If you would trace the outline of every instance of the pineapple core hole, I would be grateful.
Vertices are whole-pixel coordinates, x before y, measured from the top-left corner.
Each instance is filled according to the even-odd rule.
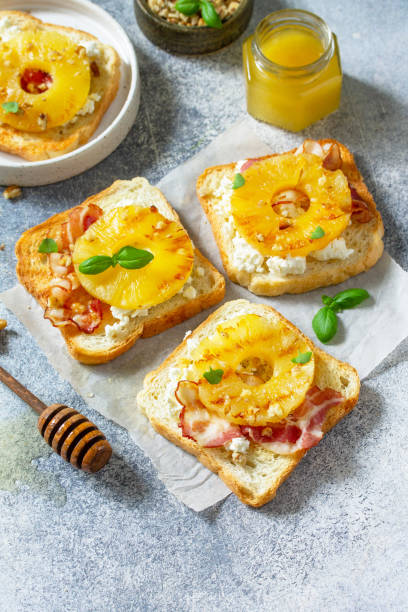
[[[242,361],[237,368],[236,372],[241,379],[247,384],[251,386],[257,386],[266,383],[273,375],[273,365],[268,362],[257,357],[251,357]]]
[[[26,68],[20,78],[20,84],[23,90],[29,93],[34,94],[39,94],[43,93],[49,89],[52,84],[53,80],[50,74],[42,70],[34,68]]]
[[[275,213],[286,219],[293,219],[305,214],[310,205],[309,197],[298,189],[288,189],[279,192],[274,195],[271,200],[271,204]],[[288,227],[291,224],[287,224]]]

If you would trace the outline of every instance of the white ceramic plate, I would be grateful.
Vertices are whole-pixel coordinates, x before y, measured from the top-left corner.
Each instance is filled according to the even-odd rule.
[[[124,139],[135,121],[140,99],[140,80],[136,56],[132,44],[123,29],[109,14],[99,7],[86,0],[1,0],[0,5],[1,10],[19,10],[26,11],[46,22],[67,26],[83,30],[94,35],[103,42],[114,47],[122,60],[120,85],[117,95],[102,119],[99,127],[87,143],[74,151],[50,160],[28,162],[19,157],[0,152],[0,185],[16,184],[20,186],[35,186],[53,183],[72,177],[92,167],[108,156]]]

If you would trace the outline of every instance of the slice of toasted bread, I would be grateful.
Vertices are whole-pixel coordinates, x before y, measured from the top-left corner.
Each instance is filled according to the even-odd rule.
[[[161,366],[147,375],[144,382],[144,386],[137,396],[138,406],[150,420],[155,430],[175,444],[194,455],[208,468],[217,474],[225,483],[244,503],[254,506],[261,506],[274,497],[278,488],[294,469],[306,452],[301,450],[292,455],[279,455],[251,442],[248,452],[246,465],[237,465],[232,461],[231,453],[223,447],[207,448],[198,445],[194,440],[184,437],[178,425],[180,408],[173,396],[179,380],[175,374],[180,358],[188,358],[191,346],[195,346],[203,339],[216,330],[217,325],[238,315],[253,313],[263,316],[284,321],[301,335],[303,334],[274,309],[269,306],[252,303],[246,300],[235,300],[224,304],[212,314],[187,338],[174,350]],[[330,409],[323,425],[324,434],[328,431],[352,409],[358,400],[360,384],[358,374],[353,367],[334,358],[314,345],[315,369],[315,376],[313,384],[322,389],[328,387],[341,393],[345,399],[342,403]]]
[[[5,124],[0,123],[0,150],[17,155],[32,162],[60,156],[77,148],[88,141],[98,126],[105,112],[115,97],[118,89],[120,77],[120,59],[114,48],[101,42],[91,34],[68,27],[45,23],[27,13],[19,11],[0,11],[0,22],[3,26],[0,30],[0,43],[4,39],[8,40],[8,32],[17,33],[21,31],[28,31],[33,32],[37,30],[57,31],[68,36],[79,45],[92,45],[94,51],[89,51],[90,59],[96,63],[99,74],[92,74],[90,91],[88,98],[92,111],[85,114],[77,114],[74,119],[61,126],[48,129],[42,132],[33,133],[21,131]]]
[[[302,274],[290,274],[286,276],[278,276],[268,271],[265,266],[262,272],[250,272],[240,268],[234,263],[233,250],[233,235],[227,226],[231,221],[230,213],[217,206],[221,200],[216,194],[223,180],[233,180],[235,169],[235,163],[207,168],[197,181],[197,196],[210,222],[222,259],[225,270],[231,280],[247,288],[252,292],[259,295],[275,296],[287,293],[303,293],[316,288],[337,284],[372,267],[382,255],[383,249],[382,237],[384,230],[380,213],[357,168],[352,154],[345,146],[334,140],[327,139],[318,141],[322,145],[336,142],[340,149],[342,164],[341,169],[350,183],[367,205],[374,217],[367,223],[361,223],[353,220],[342,234],[348,248],[355,251],[344,259],[335,259],[327,261],[318,261],[308,256],[306,262],[306,271]],[[294,149],[289,153],[295,153]]]
[[[106,363],[130,348],[139,337],[147,337],[155,335],[191,317],[222,300],[225,292],[225,279],[196,248],[191,283],[195,294],[194,298],[185,297],[182,292],[175,295],[170,299],[149,309],[147,316],[132,318],[115,338],[106,333],[106,327],[115,323],[110,310],[104,312],[102,324],[91,334],[82,333],[74,326],[59,327],[72,357],[84,363],[91,364]],[[17,265],[17,275],[21,283],[45,309],[49,284],[52,277],[47,260],[38,251],[38,246],[45,237],[50,236],[58,238],[62,224],[68,217],[70,209],[52,217],[41,224],[30,229],[23,233],[16,245]],[[157,188],[150,185],[146,179],[138,177],[130,181],[117,181],[103,191],[87,199],[84,204],[92,202],[105,211],[112,209],[123,203],[142,206],[155,205],[161,214],[168,218],[180,221],[177,214]]]

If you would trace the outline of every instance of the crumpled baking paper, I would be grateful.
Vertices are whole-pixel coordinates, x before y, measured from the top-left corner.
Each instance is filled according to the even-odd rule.
[[[203,510],[227,496],[230,492],[218,477],[207,470],[197,460],[154,432],[147,420],[137,409],[136,396],[143,383],[145,374],[158,366],[181,341],[188,330],[193,329],[209,315],[207,311],[153,338],[139,340],[131,350],[110,363],[98,366],[86,366],[75,361],[68,354],[60,333],[43,318],[43,311],[34,300],[20,285],[0,294],[3,302],[22,322],[34,337],[52,365],[67,380],[92,408],[126,428],[134,440],[152,460],[162,481],[177,498],[196,511]],[[371,298],[355,309],[341,313],[338,333],[333,341],[324,348],[337,358],[347,361],[357,368],[361,378],[366,377],[408,334],[408,274],[385,253],[374,268],[337,286],[296,296],[286,295],[274,298],[258,297],[227,280],[226,300],[241,298],[271,304],[309,336],[316,341],[311,325],[312,317],[322,305],[320,297],[324,293],[331,295],[349,287],[362,287],[369,291]],[[271,128],[266,132],[269,146],[259,139],[254,130],[255,123],[249,118],[235,124],[194,157],[169,173],[158,185],[172,205],[176,208],[197,247],[222,271],[222,263],[208,222],[195,196],[195,181],[205,167],[290,149],[300,142],[300,137]]]

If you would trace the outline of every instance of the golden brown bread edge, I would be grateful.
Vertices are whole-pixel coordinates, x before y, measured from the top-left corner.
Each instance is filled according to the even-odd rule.
[[[369,248],[362,257],[350,265],[343,261],[334,266],[327,262],[322,266],[321,270],[312,274],[306,271],[303,275],[299,275],[272,280],[269,274],[237,273],[236,269],[230,264],[229,255],[225,248],[225,242],[223,234],[223,224],[218,222],[217,216],[212,211],[208,196],[201,196],[200,189],[208,174],[214,171],[228,169],[233,170],[235,163],[215,166],[206,169],[198,178],[196,192],[200,203],[210,223],[222,260],[224,268],[232,281],[246,287],[254,294],[268,296],[276,296],[286,293],[297,294],[306,292],[321,287],[336,285],[352,277],[373,267],[382,255],[384,247],[382,240],[384,229],[381,216],[377,209],[375,202],[364,181],[355,163],[354,157],[346,146],[334,139],[322,139],[317,141],[320,145],[329,144],[337,144],[340,148],[342,163],[341,169],[362,199],[367,203],[369,209],[373,215],[373,219],[365,225],[371,234],[371,242]],[[259,157],[265,159],[279,155],[279,153]],[[297,149],[293,149],[287,153],[294,153]]]
[[[213,455],[210,449],[203,448],[193,440],[185,437],[180,433],[176,433],[154,418],[149,416],[150,421],[155,431],[176,445],[194,456],[207,468],[218,475],[221,479],[242,502],[253,507],[260,507],[274,498],[279,487],[288,477],[308,451],[300,450],[291,456],[289,465],[280,475],[270,488],[261,495],[254,495],[252,491],[240,483]],[[331,361],[354,377],[357,384],[357,392],[340,404],[330,409],[322,426],[324,435],[329,431],[355,407],[359,397],[360,381],[356,369],[349,364],[338,360],[319,348],[290,321],[274,308],[263,304],[259,306],[275,313],[291,328],[312,344],[316,365]],[[159,367],[146,375],[144,382],[144,388],[159,373],[175,361],[186,345],[189,336],[173,351]],[[194,330],[193,335],[197,334],[216,318],[220,309],[218,309]]]
[[[39,161],[49,159],[69,153],[89,141],[99,124],[103,116],[116,96],[119,86],[121,61],[115,49],[104,44],[113,52],[115,59],[111,72],[104,75],[106,82],[101,100],[98,102],[96,110],[91,114],[86,116],[86,122],[81,125],[71,127],[66,135],[61,135],[60,131],[63,126],[59,126],[47,130],[43,133],[32,133],[19,130],[5,124],[0,123],[0,151],[19,156],[29,161]],[[87,32],[69,27],[47,23],[22,11],[0,11],[0,15],[17,15],[25,19],[31,27],[27,29],[35,29],[39,25],[48,29],[66,32],[68,35],[73,32],[80,35],[89,40],[101,41]],[[104,70],[101,66],[101,75]]]
[[[154,319],[141,323],[139,327],[124,340],[110,349],[97,352],[78,346],[76,339],[80,336],[87,335],[72,326],[65,326],[59,328],[72,357],[85,364],[94,365],[105,363],[117,357],[132,347],[139,337],[150,337],[158,334],[194,316],[203,310],[216,304],[223,299],[225,292],[225,279],[211,263],[195,248],[195,256],[209,269],[212,276],[213,286],[211,292],[197,297]],[[46,308],[49,283],[52,277],[46,257],[38,252],[38,247],[42,240],[52,234],[56,239],[60,233],[61,224],[66,220],[74,207],[55,215],[38,225],[25,231],[16,243],[15,250],[17,259],[16,272],[19,281],[44,309]],[[113,192],[120,181],[117,181],[101,192],[87,198],[81,205],[96,204],[107,195]],[[101,330],[107,324],[112,324],[114,320],[109,310],[104,309]],[[178,215],[167,202],[175,216],[179,220]]]

